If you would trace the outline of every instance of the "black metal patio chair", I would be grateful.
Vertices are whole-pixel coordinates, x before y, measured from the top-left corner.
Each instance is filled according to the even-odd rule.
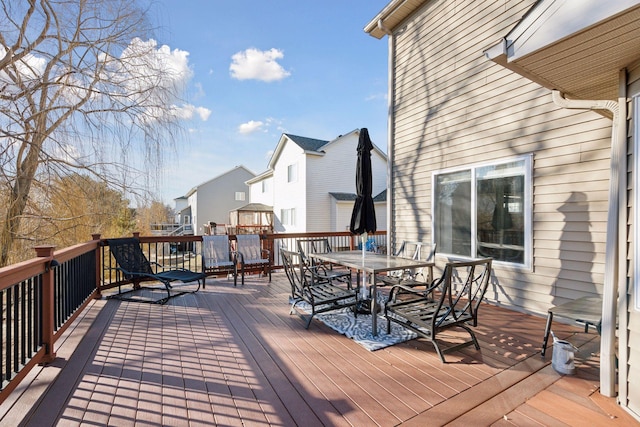
[[[133,283],[133,289],[125,292],[120,292],[110,297],[122,300],[137,302],[157,303],[164,304],[171,298],[188,293],[193,293],[198,291],[201,285],[201,280],[204,285],[206,275],[202,272],[196,272],[182,268],[167,269],[157,262],[150,262],[142,251],[139,238],[119,238],[115,239],[106,239],[111,253],[117,263],[116,270],[122,273],[124,279]],[[166,297],[154,300],[135,298],[128,296],[131,292],[141,289],[142,281],[160,281],[168,293]],[[186,283],[197,281],[199,286],[194,290],[183,290],[172,292],[173,287],[170,282],[179,281]]]
[[[391,286],[401,284],[407,286],[421,286],[430,284],[433,280],[433,267],[426,267],[426,275],[423,267],[416,270],[401,270],[388,272],[386,275],[376,275],[376,281],[382,284],[378,286]],[[435,260],[436,248],[436,244],[421,242],[402,241],[400,247],[393,254],[393,256],[416,260],[422,260],[431,261]]]
[[[386,303],[384,313],[387,320],[387,328],[390,333],[391,322],[397,323],[415,332],[420,336],[430,340],[442,362],[445,363],[444,354],[472,345],[479,351],[480,347],[472,328],[478,325],[478,310],[485,294],[491,274],[492,258],[469,261],[447,262],[442,276],[425,290],[420,290],[416,288],[402,285],[396,285],[391,288],[389,301]],[[461,328],[469,334],[470,340],[442,349],[436,338],[439,333],[450,328]]]
[[[291,294],[290,301],[291,305],[290,314],[298,313],[306,322],[305,328],[308,329],[314,316],[318,314],[347,307],[354,307],[354,316],[357,316],[358,294],[357,289],[348,289],[343,286],[335,285],[322,276],[318,275],[315,268],[304,263],[299,253],[281,249],[281,257],[285,272],[291,285]],[[303,302],[309,304],[311,313],[306,316],[297,311],[296,306]]]
[[[344,268],[335,268],[332,264],[326,265],[320,261],[315,260],[312,255],[315,253],[328,253],[333,252],[328,238],[309,238],[307,239],[298,239],[297,244],[299,253],[304,263],[315,268],[317,273],[323,276],[328,280],[342,282],[346,284],[348,288],[352,288],[352,277],[351,270]]]

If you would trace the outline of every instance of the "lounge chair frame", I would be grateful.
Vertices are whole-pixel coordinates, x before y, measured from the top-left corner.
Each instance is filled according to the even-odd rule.
[[[196,272],[182,268],[167,269],[157,262],[150,262],[144,254],[141,248],[139,238],[127,238],[107,239],[106,242],[109,246],[110,252],[117,262],[116,270],[122,273],[125,279],[133,284],[133,289],[122,292],[120,286],[118,293],[109,297],[127,301],[163,304],[172,298],[184,294],[197,292],[202,284],[204,285],[206,275],[202,272]],[[162,282],[167,293],[166,297],[154,300],[134,298],[127,295],[142,288],[141,282],[151,280]],[[185,283],[197,281],[199,286],[194,290],[182,290],[175,292],[170,282],[179,281]]]

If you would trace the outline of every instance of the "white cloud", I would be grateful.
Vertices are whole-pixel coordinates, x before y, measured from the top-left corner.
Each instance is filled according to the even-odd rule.
[[[283,51],[273,48],[267,51],[261,51],[254,48],[250,48],[232,55],[232,62],[230,66],[230,73],[232,77],[241,80],[253,79],[268,82],[281,80],[289,76],[290,72],[286,71],[276,60],[283,59]]]
[[[197,107],[193,105],[189,104],[185,104],[181,106],[172,106],[172,111],[174,116],[186,120],[191,120],[194,116],[198,116],[202,121],[207,121],[212,111],[204,107]]]
[[[244,134],[250,134],[258,131],[263,127],[264,123],[261,121],[256,121],[250,120],[252,121],[239,125],[238,129],[239,133]]]
[[[147,118],[142,120],[152,120],[163,116],[162,105],[170,105],[170,115],[175,118],[185,120],[190,120],[196,117],[203,121],[207,121],[211,113],[209,109],[182,102],[181,96],[184,92],[193,74],[188,62],[189,52],[178,49],[172,49],[166,45],[159,46],[155,40],[151,39],[144,41],[135,37],[122,53],[117,64],[117,72],[112,76],[112,80],[116,77],[122,80],[121,84],[127,88],[125,95],[135,99],[137,106],[146,111]],[[201,95],[201,87],[196,84],[197,96]]]
[[[27,54],[19,60],[15,62],[15,70],[23,85],[28,86],[32,83],[37,86],[47,64],[46,59],[31,54]],[[5,70],[0,70],[0,85],[3,89],[4,94],[12,93],[13,94],[21,92],[21,88],[14,84],[14,80],[7,74]],[[0,59],[3,59],[7,54],[6,49],[2,46],[0,46]]]

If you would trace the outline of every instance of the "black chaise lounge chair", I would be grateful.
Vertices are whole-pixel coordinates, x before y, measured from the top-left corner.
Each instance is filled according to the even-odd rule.
[[[202,281],[204,285],[205,273],[193,271],[181,268],[165,269],[162,265],[155,262],[150,262],[144,254],[140,246],[139,238],[119,238],[117,239],[107,239],[107,243],[113,256],[117,263],[116,270],[122,273],[125,279],[133,283],[133,289],[125,292],[120,291],[111,297],[128,301],[164,304],[171,298],[188,293],[198,292]],[[135,298],[126,295],[141,288],[140,282],[151,280],[160,281],[167,291],[167,296],[163,298],[154,300]],[[173,287],[170,283],[176,281],[185,283],[197,281],[199,286],[194,290],[172,292]]]

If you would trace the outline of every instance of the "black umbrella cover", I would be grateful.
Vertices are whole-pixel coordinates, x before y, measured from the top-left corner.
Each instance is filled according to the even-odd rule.
[[[376,231],[376,221],[374,204],[372,194],[372,175],[371,152],[373,145],[370,139],[367,128],[361,128],[359,136],[359,140],[357,148],[356,183],[357,196],[352,214],[350,225],[350,231],[355,234],[372,233]]]

